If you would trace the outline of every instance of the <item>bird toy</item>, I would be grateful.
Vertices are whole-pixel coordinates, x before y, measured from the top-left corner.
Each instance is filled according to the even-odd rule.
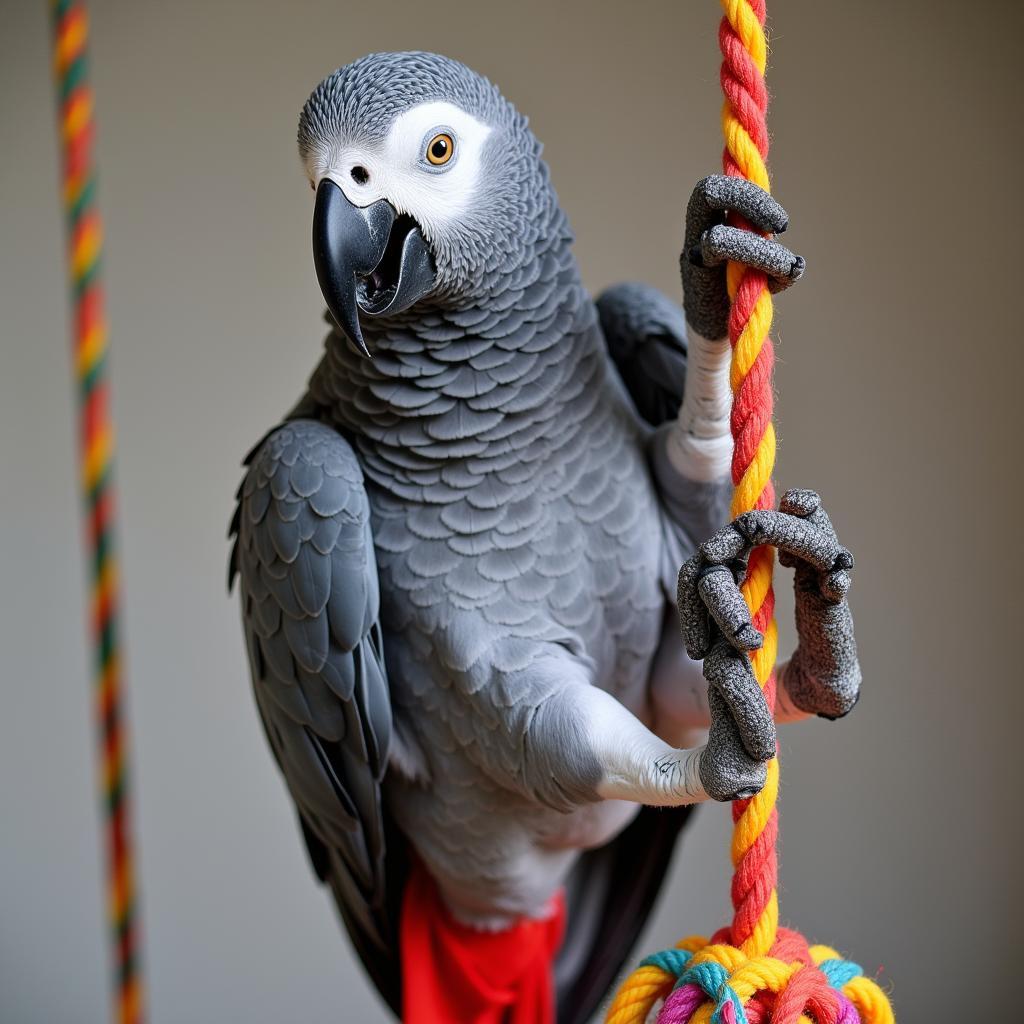
[[[778,796],[778,758],[768,761],[765,786],[754,797],[733,801],[732,884],[733,922],[710,937],[693,936],[681,940],[676,947],[647,957],[620,987],[606,1015],[606,1024],[642,1024],[661,999],[658,1023],[788,1024],[813,1021],[820,1024],[891,1024],[895,1017],[885,993],[854,964],[841,958],[830,946],[810,946],[799,933],[780,927],[777,885]],[[775,497],[771,477],[775,459],[772,378],[772,301],[768,279],[762,270],[730,261],[727,272],[730,312],[733,460],[733,515],[774,507]],[[721,83],[725,98],[722,116],[725,175],[750,180],[767,192],[771,187],[765,162],[769,144],[766,119],[768,96],[764,79],[767,55],[765,0],[726,0],[718,37],[722,54]],[[777,694],[774,675],[777,641],[772,584],[773,554],[770,546],[753,547],[742,589],[754,626],[764,635],[764,645],[750,653],[754,674],[771,708]],[[749,228],[737,216],[732,223]]]
[[[128,754],[123,697],[123,668],[118,611],[119,591],[116,551],[115,491],[113,477],[114,437],[107,366],[107,331],[101,279],[102,226],[97,203],[93,149],[95,132],[93,91],[89,79],[87,13],[83,2],[59,0],[52,5],[54,69],[58,88],[63,200],[66,217],[73,320],[74,364],[78,387],[81,472],[90,578],[90,620],[94,659],[94,699],[100,757],[100,780],[105,827],[107,909],[114,976],[113,1020],[118,1024],[141,1024],[144,1018],[138,905],[129,811]]]

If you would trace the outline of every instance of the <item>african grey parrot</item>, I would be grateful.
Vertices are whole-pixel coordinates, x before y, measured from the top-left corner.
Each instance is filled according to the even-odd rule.
[[[851,565],[813,491],[790,491],[778,512],[753,512],[729,525],[730,400],[724,262],[732,258],[763,268],[777,290],[800,277],[804,262],[771,237],[786,228],[786,214],[772,198],[747,182],[713,175],[699,183],[688,205],[682,264],[685,311],[642,284],[617,285],[593,302],[582,287],[567,223],[526,120],[487,80],[451,59],[427,53],[371,54],[330,74],[313,92],[301,114],[298,145],[315,199],[313,258],[333,326],[305,397],[249,455],[232,531],[231,575],[239,577],[245,635],[258,709],[297,811],[315,870],[330,887],[358,953],[384,998],[399,1013],[398,912],[411,857],[423,864],[455,920],[491,931],[547,912],[554,893],[566,890],[569,926],[555,966],[560,1021],[586,1021],[619,970],[651,907],[690,804],[756,792],[775,748],[775,730],[745,653],[760,644],[736,589],[753,543],[774,543],[796,570],[799,650],[780,676],[778,718],[843,715],[854,705],[860,680],[846,595]],[[725,211],[736,210],[764,236],[725,225]]]

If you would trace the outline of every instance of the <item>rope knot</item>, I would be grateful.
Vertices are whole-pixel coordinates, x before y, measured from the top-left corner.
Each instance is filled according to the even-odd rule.
[[[885,993],[873,979],[865,977],[860,966],[843,958],[829,946],[809,946],[801,934],[782,927],[768,955],[752,957],[715,935],[710,941],[698,936],[683,939],[675,948],[663,950],[646,958],[618,993],[608,1013],[607,1024],[643,1024],[661,1001],[655,1024],[871,1024],[894,1024],[894,1017]]]

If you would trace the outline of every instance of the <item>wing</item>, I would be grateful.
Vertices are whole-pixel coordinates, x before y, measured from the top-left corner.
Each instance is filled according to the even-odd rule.
[[[681,404],[686,374],[687,337],[684,313],[680,305],[671,301],[655,288],[639,283],[624,283],[607,288],[598,298],[596,303],[609,354],[641,417],[655,427],[675,417]]]
[[[400,997],[395,930],[398,896],[386,859],[385,816],[380,792],[393,728],[378,618],[379,593],[368,502],[360,466],[346,439],[319,421],[295,420],[270,433],[249,456],[231,533],[235,536],[229,579],[239,578],[243,622],[256,701],[271,746],[295,804],[316,872],[330,885],[357,951],[384,997],[395,1007]]]

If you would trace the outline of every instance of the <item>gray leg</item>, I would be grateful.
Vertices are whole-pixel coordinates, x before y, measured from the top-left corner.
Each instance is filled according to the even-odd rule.
[[[565,811],[593,799],[616,799],[657,806],[678,806],[706,800],[708,794],[703,784],[705,747],[675,748],[658,737],[613,696],[588,683],[567,683],[535,716],[527,736],[524,772],[531,791],[542,791],[549,796],[544,802]],[[566,798],[561,803],[549,798],[553,789]],[[584,776],[588,786],[579,785]]]

